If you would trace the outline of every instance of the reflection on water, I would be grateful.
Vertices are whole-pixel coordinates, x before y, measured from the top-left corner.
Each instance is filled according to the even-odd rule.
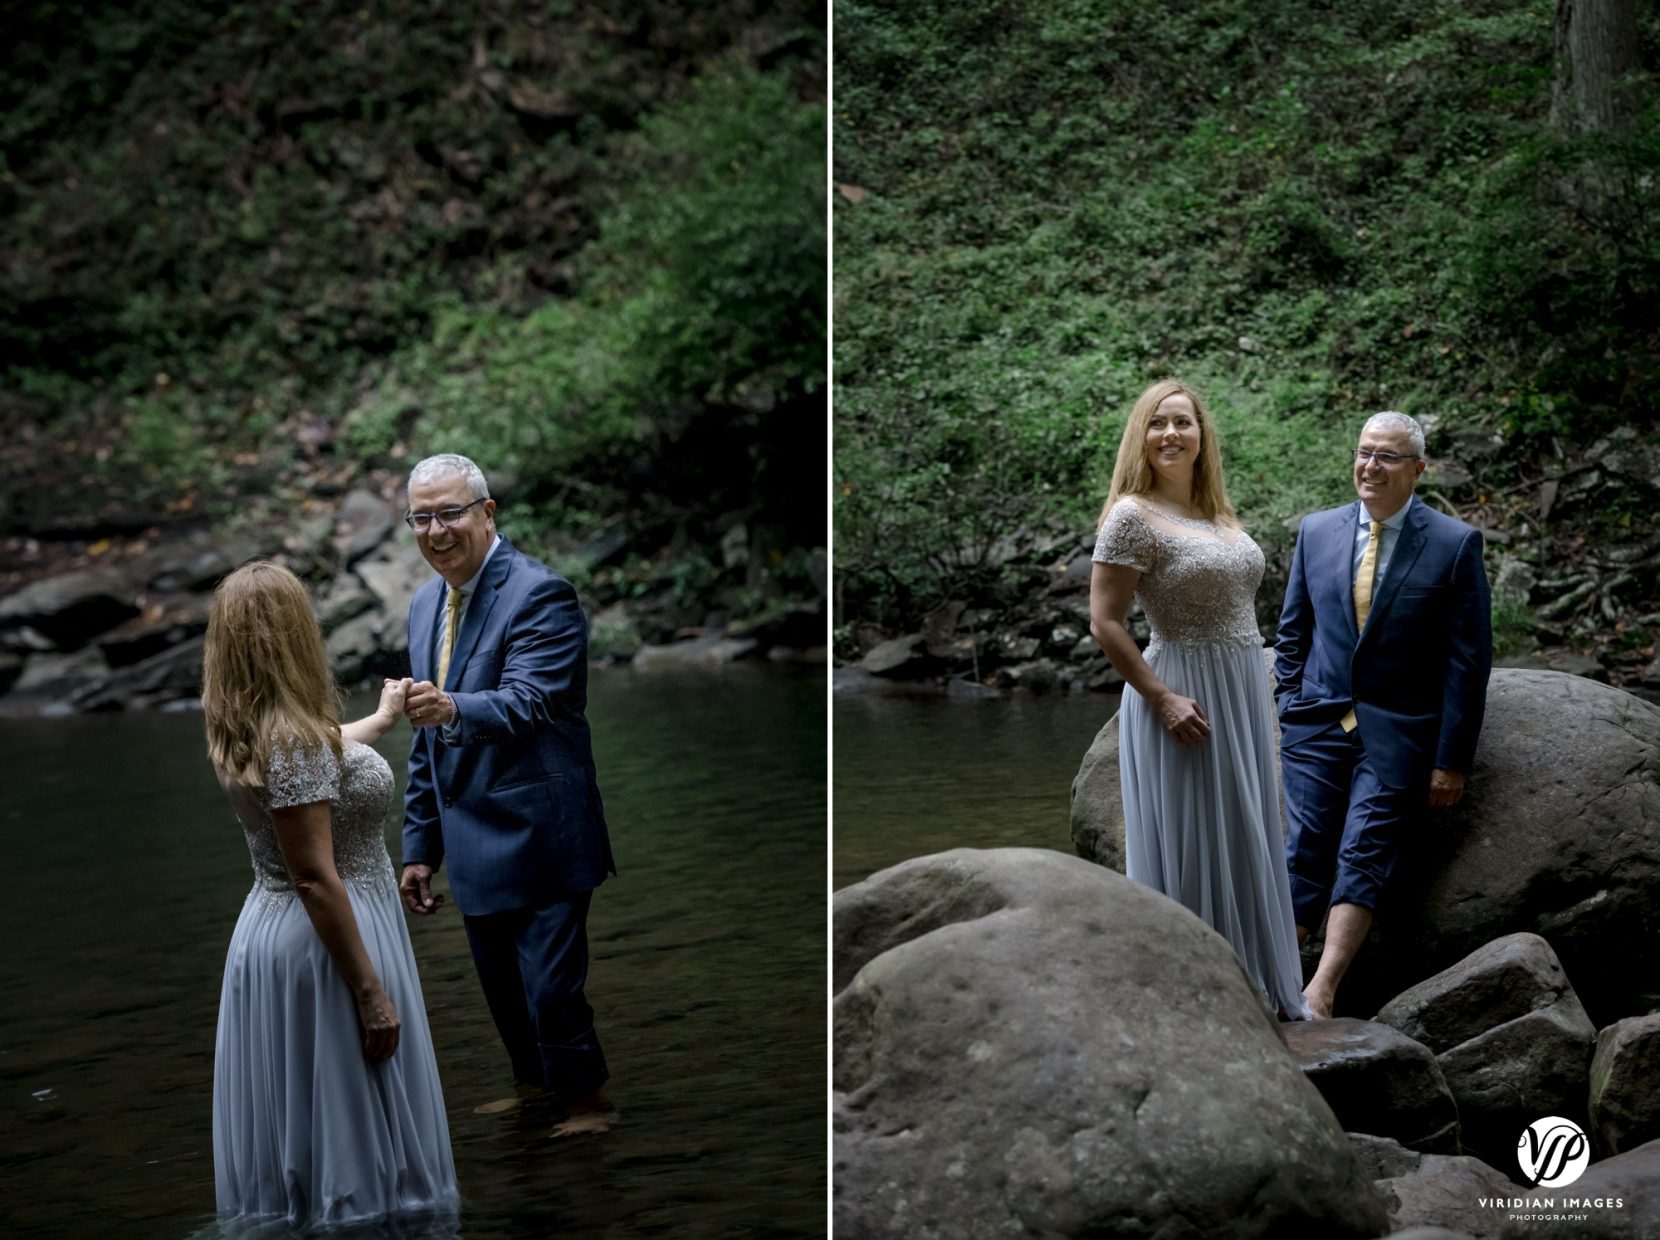
[[[1117,696],[1086,694],[963,701],[936,697],[857,697],[836,699],[833,706],[834,775],[833,886],[839,889],[902,860],[958,847],[1043,846],[1071,853],[1069,814],[1070,785],[1095,734],[1117,709]]]
[[[529,1236],[819,1236],[824,1230],[826,1185],[824,1095],[824,694],[822,669],[737,668],[718,676],[647,678],[622,669],[594,675],[589,716],[620,876],[597,891],[589,923],[593,958],[588,991],[614,1076],[607,1092],[623,1116],[614,1133],[550,1144],[540,1119],[474,1116],[473,1107],[510,1092],[510,1073],[477,984],[455,909],[410,922],[446,1095],[468,1240]],[[0,1234],[183,1238],[212,1224],[211,1079],[216,1004],[225,948],[251,878],[246,848],[203,754],[200,717],[186,714],[0,722],[9,767],[0,818],[8,884],[0,909],[0,980],[7,1008],[0,1024]],[[409,732],[401,725],[380,745],[401,782]],[[387,835],[398,857],[395,818]]]

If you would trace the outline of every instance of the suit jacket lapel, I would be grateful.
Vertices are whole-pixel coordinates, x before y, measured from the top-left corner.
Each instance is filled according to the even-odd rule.
[[[1347,584],[1340,602],[1350,646],[1358,644],[1359,636],[1354,607],[1354,583],[1357,566],[1353,554],[1357,525],[1361,506],[1358,501],[1350,509],[1347,519],[1340,524],[1337,541],[1339,545],[1334,551],[1334,555],[1340,554],[1341,558],[1332,577]]]
[[[418,593],[412,607],[411,642],[410,657],[412,677],[418,681],[429,681],[435,671],[435,646],[438,620],[444,594],[442,579],[436,579],[422,588]]]
[[[514,553],[511,544],[504,538],[477,583],[475,597],[469,601],[456,641],[448,671],[448,684],[438,688],[444,689],[458,683],[475,648],[500,589],[509,572],[510,560]]]
[[[1387,573],[1375,586],[1369,622],[1387,609],[1401,583],[1410,572],[1427,542],[1428,518],[1421,502],[1415,499],[1397,536]]]

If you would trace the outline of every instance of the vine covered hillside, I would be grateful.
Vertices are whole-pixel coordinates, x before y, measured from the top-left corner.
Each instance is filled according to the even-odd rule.
[[[1404,409],[1431,431],[1424,499],[1485,529],[1500,652],[1569,651],[1597,660],[1615,682],[1660,681],[1654,641],[1660,634],[1660,319],[1660,17],[1637,5],[1624,74],[1602,85],[1617,104],[1595,123],[1564,110],[1556,6],[1546,0],[1144,5],[1115,0],[969,0],[949,7],[838,0],[834,126],[837,654],[854,659],[883,638],[918,631],[960,603],[990,628],[1046,640],[1052,620],[1033,609],[1060,566],[1087,550],[1128,408],[1151,380],[1178,374],[1205,394],[1217,419],[1233,501],[1270,559],[1260,618],[1272,626],[1299,515],[1352,496],[1350,451],[1367,412]]]
[[[317,519],[350,487],[394,497],[403,470],[431,451],[465,451],[493,477],[505,531],[559,563],[592,598],[672,596],[680,623],[773,610],[814,595],[814,548],[824,546],[823,489],[826,81],[824,11],[815,3],[467,0],[363,0],[349,4],[100,4],[93,0],[28,0],[7,6],[0,103],[0,430],[9,446],[0,495],[8,587],[58,568],[120,554],[186,524]]]

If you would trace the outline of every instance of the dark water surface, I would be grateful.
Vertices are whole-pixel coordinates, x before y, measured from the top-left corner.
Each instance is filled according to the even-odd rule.
[[[1117,711],[1117,695],[1079,694],[964,701],[937,697],[856,697],[835,699],[832,709],[834,829],[832,886],[839,889],[902,860],[954,848],[1045,847],[1070,853],[1069,804],[1071,783],[1098,730]]]
[[[432,919],[410,919],[447,1102],[468,1238],[822,1236],[826,1220],[824,679],[821,669],[740,668],[682,679],[611,670],[593,676],[589,715],[620,875],[596,892],[589,923],[593,960],[588,991],[614,1077],[607,1092],[623,1116],[613,1133],[550,1144],[543,1123],[473,1115],[473,1106],[511,1092],[511,1075],[473,974],[460,919],[451,905]],[[246,846],[205,760],[199,714],[0,721],[6,773],[0,811],[4,883],[0,927],[0,1236],[184,1237],[212,1220],[211,1074],[218,991],[228,939],[251,880]],[[379,745],[402,784],[409,729],[401,724]],[[397,860],[396,817],[387,834]]]

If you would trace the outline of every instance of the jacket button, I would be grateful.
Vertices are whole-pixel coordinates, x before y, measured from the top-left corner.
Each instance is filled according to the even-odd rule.
[[[445,808],[453,807],[453,798],[449,797],[445,797],[443,800],[443,804]]]

